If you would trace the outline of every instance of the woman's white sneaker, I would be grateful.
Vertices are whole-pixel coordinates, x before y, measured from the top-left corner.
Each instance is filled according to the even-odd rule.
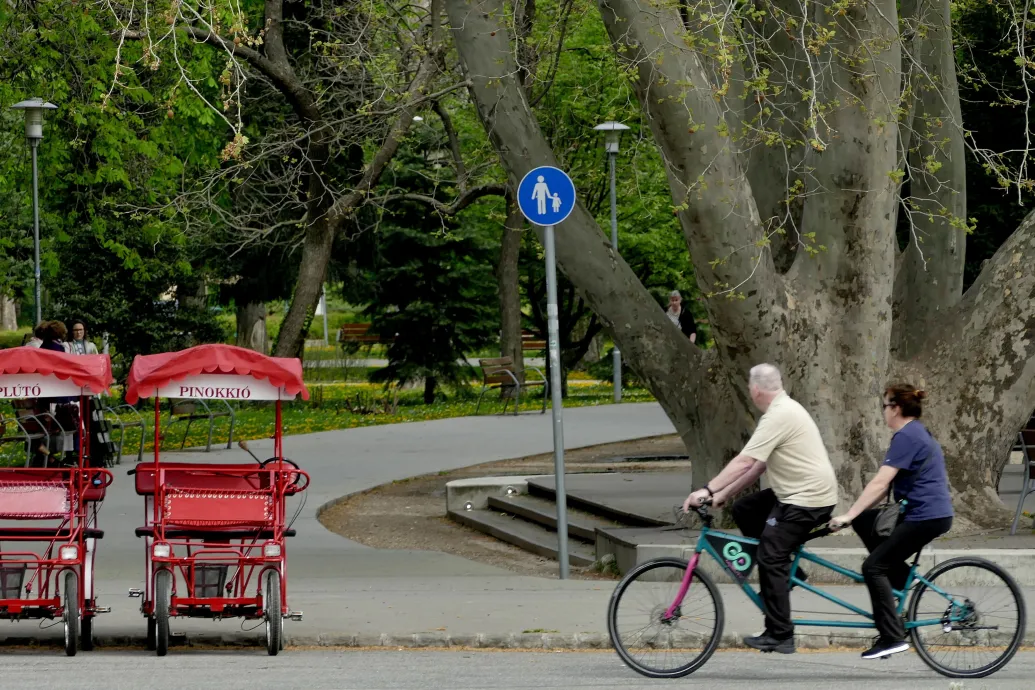
[[[879,637],[873,646],[861,655],[863,659],[873,659],[886,657],[898,653],[908,651],[910,647],[909,643],[905,641],[886,640]]]

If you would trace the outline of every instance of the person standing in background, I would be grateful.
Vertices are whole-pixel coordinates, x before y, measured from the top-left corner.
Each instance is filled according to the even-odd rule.
[[[67,352],[64,342],[67,335],[67,328],[63,322],[55,320],[56,321],[45,322],[42,327],[40,348],[60,352]]]
[[[86,354],[95,355],[99,353],[95,345],[87,339],[85,323],[81,320],[76,319],[71,322],[71,327],[69,332],[68,351],[72,354],[82,355]]]
[[[666,313],[669,318],[681,331],[689,340],[692,344],[696,344],[697,336],[697,326],[690,309],[683,307],[681,295],[676,289],[669,293],[669,306]]]
[[[49,322],[45,321],[42,321],[36,325],[31,335],[26,342],[23,342],[23,346],[38,348],[42,345],[44,334]]]

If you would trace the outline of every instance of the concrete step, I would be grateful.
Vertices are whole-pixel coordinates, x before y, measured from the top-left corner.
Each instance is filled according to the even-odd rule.
[[[526,495],[515,495],[508,497],[490,497],[487,504],[490,509],[516,516],[555,531],[557,524],[557,510],[555,501]],[[621,524],[581,511],[569,509],[567,519],[569,537],[595,545],[597,528],[612,528],[621,527]]]
[[[479,510],[461,511],[449,510],[447,514],[454,521],[530,552],[557,561],[557,533],[522,519],[491,510]],[[593,547],[569,538],[568,543],[568,552],[569,564],[575,566],[590,566],[596,561]]]
[[[625,486],[619,484],[623,478],[617,473],[565,475],[565,490],[568,506],[629,527],[646,527],[669,526],[674,522],[670,517],[672,505],[685,499],[685,493],[681,487],[675,490],[671,487],[680,485],[670,480],[669,473],[651,473],[643,476],[650,484],[661,483],[668,488],[666,494],[656,495],[657,490],[653,485],[648,488],[648,500],[639,500],[638,496],[625,494],[621,500],[614,500],[614,496],[638,489],[636,484]],[[551,475],[540,476],[527,479],[527,494],[552,501],[556,498],[555,478]],[[605,487],[605,491],[596,490],[599,485]]]

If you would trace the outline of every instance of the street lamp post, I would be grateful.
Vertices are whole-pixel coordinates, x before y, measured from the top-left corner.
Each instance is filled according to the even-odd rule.
[[[610,206],[611,238],[613,249],[617,255],[618,249],[617,220],[616,209],[616,158],[619,151],[619,144],[622,132],[630,128],[620,122],[608,121],[594,127],[594,130],[603,132],[605,136],[605,148],[609,161],[610,183]],[[616,340],[613,349],[613,386],[615,403],[620,403],[622,398],[621,354]]]
[[[46,102],[39,98],[34,98],[14,104],[11,109],[23,110],[25,118],[25,135],[31,148],[32,174],[33,237],[34,241],[34,284],[35,316],[34,327],[42,320],[41,313],[41,285],[38,188],[38,172],[37,151],[39,143],[43,137],[43,111],[57,109],[56,105]]]

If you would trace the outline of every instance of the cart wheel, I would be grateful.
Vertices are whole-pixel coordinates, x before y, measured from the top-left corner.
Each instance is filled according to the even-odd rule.
[[[146,617],[147,625],[146,650],[153,651],[156,649],[156,623],[153,616]]]
[[[165,656],[168,652],[170,636],[170,617],[172,582],[172,573],[167,570],[160,570],[155,577],[155,618],[156,634],[155,639],[157,656]]]
[[[74,572],[69,571],[65,573],[64,584],[64,613],[63,617],[65,650],[66,655],[75,656],[77,651],[79,635],[80,616],[78,594],[78,578]]]
[[[84,616],[81,622],[80,641],[82,651],[94,651],[93,626],[94,616]]]
[[[283,618],[281,606],[281,584],[279,572],[271,571],[266,579],[266,595],[264,599],[265,608],[267,652],[271,656],[276,656],[283,647]]]

